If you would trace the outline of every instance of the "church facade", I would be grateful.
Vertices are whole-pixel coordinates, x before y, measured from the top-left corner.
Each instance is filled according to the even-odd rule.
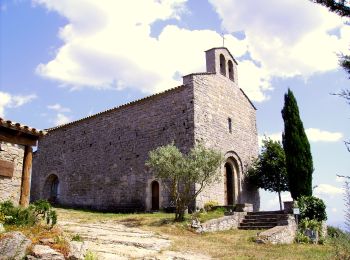
[[[194,73],[183,77],[183,85],[64,125],[49,129],[46,135],[39,139],[38,149],[34,156],[31,186],[31,200],[48,199],[64,206],[86,208],[111,211],[140,210],[156,210],[172,206],[171,198],[163,183],[155,178],[151,170],[145,166],[149,151],[172,142],[183,152],[187,152],[196,144],[200,142],[223,153],[225,160],[220,170],[220,181],[206,188],[196,199],[195,206],[201,208],[207,201],[216,201],[221,205],[230,205],[238,203],[252,203],[257,211],[259,207],[259,191],[250,188],[244,181],[244,172],[258,154],[258,139],[256,123],[256,109],[249,99],[238,86],[237,63],[226,47],[206,50],[206,63],[207,71],[203,73]],[[197,188],[193,183],[193,191]]]

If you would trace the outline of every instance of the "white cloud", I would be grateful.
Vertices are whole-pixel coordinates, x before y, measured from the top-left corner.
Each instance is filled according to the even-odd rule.
[[[263,144],[262,142],[265,138],[266,137],[272,140],[282,142],[282,132],[276,132],[278,133],[274,133],[270,134],[264,133],[264,135],[259,135],[258,137],[259,145],[261,148]]]
[[[309,141],[312,142],[335,142],[339,141],[343,138],[343,134],[338,132],[331,132],[314,128],[309,128],[305,130],[305,131]],[[265,136],[275,141],[279,141],[282,142],[282,132],[275,132],[277,133],[272,133],[270,134],[264,133],[264,135],[259,135],[259,146],[262,146],[262,140],[265,139]]]
[[[61,105],[57,103],[53,105],[48,105],[47,107],[48,109],[63,113],[65,112],[69,112],[72,111],[68,108],[64,107]]]
[[[319,184],[314,190],[314,194],[320,196],[324,197],[324,196],[328,197],[327,196],[333,197],[332,196],[342,195],[344,192],[345,191],[341,188],[336,187],[328,184]]]
[[[66,124],[70,122],[71,120],[72,122],[71,118],[61,113],[58,113],[56,116],[56,117],[53,122],[54,122],[54,123],[56,126]]]
[[[59,32],[59,36],[64,43],[57,51],[57,57],[45,64],[39,64],[36,70],[41,76],[56,80],[73,89],[88,87],[99,89],[106,88],[122,89],[127,87],[134,88],[150,93],[164,90],[178,85],[182,83],[177,75],[184,75],[195,72],[205,71],[205,62],[204,51],[215,46],[221,45],[221,35],[211,30],[189,30],[180,28],[174,25],[165,26],[157,38],[150,37],[152,23],[159,20],[164,20],[172,18],[179,19],[186,8],[186,0],[174,0],[158,1],[154,0],[113,1],[104,1],[80,0],[74,1],[32,0],[37,4],[43,5],[50,10],[56,11],[69,21]],[[248,50],[245,40],[239,40],[231,35],[226,35],[225,44],[236,57],[244,55]],[[261,90],[257,90],[253,87],[246,92],[253,100],[262,100]],[[242,82],[250,83],[246,73],[242,72]],[[252,68],[251,64],[242,62],[242,67]],[[260,71],[256,71],[261,77],[262,82],[266,76]],[[260,89],[269,88],[268,84]]]
[[[343,138],[343,134],[338,132],[332,132],[324,131],[319,129],[313,128],[308,128],[310,129],[306,129],[305,131],[308,137],[309,141],[314,142],[335,142],[339,141]]]
[[[334,207],[330,210],[335,213],[337,212],[337,208],[334,208]]]
[[[268,199],[266,203],[267,204],[262,205],[262,209],[265,210],[279,210],[280,208],[279,202],[278,193],[274,193],[273,192],[274,196],[272,199]],[[291,201],[293,200],[291,197],[290,192],[282,192],[281,195],[282,205],[283,207],[283,202],[287,201]]]
[[[8,108],[16,108],[24,105],[28,103],[37,98],[38,97],[34,94],[26,95],[11,95],[10,93],[2,92],[0,90],[0,116],[3,117],[5,116],[5,109]]]
[[[119,1],[107,0],[100,1],[90,0],[63,1],[45,0],[31,0],[36,4],[44,6],[51,11],[56,11],[69,21],[58,33],[64,44],[57,50],[56,57],[47,63],[39,64],[36,70],[39,75],[58,81],[72,89],[88,87],[99,89],[104,88],[133,88],[149,93],[164,90],[182,84],[177,75],[204,71],[204,50],[221,45],[221,36],[212,30],[190,30],[171,25],[165,26],[156,39],[150,36],[152,24],[157,20],[179,19],[186,10],[186,0],[142,0]],[[247,1],[230,0],[222,1],[210,0],[221,18],[223,26],[230,33],[241,30],[245,31],[246,39],[240,40],[229,34],[225,35],[225,45],[237,58],[242,57],[238,67],[240,85],[252,100],[261,101],[268,99],[266,91],[271,89],[271,81],[273,77],[292,77],[298,75],[306,78],[316,72],[328,71],[338,67],[338,60],[335,52],[342,51],[346,53],[350,39],[350,29],[344,25],[337,15],[328,13],[326,9],[304,0],[277,0]],[[331,30],[338,30],[339,35],[330,35]],[[250,53],[251,59],[243,55]]]
[[[340,17],[321,6],[304,0],[263,0],[259,1],[249,0],[242,1],[236,0],[208,0],[212,4],[221,18],[223,27],[229,32],[244,31],[246,36],[246,40],[251,58],[260,65],[255,67],[255,71],[262,71],[259,73],[251,73],[251,82],[255,82],[251,86],[263,88],[270,84],[270,79],[275,76],[282,77],[286,77],[301,76],[306,78],[317,72],[324,72],[338,68],[338,59],[336,53],[341,52],[347,53],[349,51],[350,31],[350,27],[345,25]],[[338,31],[338,35],[335,33],[330,33],[330,31]],[[263,83],[259,83],[260,79],[264,79]]]

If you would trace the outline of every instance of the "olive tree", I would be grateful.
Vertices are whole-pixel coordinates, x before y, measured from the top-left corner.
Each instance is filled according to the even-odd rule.
[[[199,193],[207,186],[218,180],[219,174],[218,174],[220,166],[223,160],[221,153],[218,152],[212,149],[206,148],[202,145],[198,145],[191,149],[188,154],[183,154],[173,143],[168,145],[159,147],[149,153],[149,158],[146,162],[147,167],[148,166],[155,172],[156,178],[162,180],[165,186],[169,191],[172,199],[175,204],[175,221],[180,221],[184,220],[184,214],[189,205],[194,202]]]

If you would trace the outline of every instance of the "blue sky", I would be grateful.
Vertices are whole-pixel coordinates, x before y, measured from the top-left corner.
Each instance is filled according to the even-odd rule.
[[[267,135],[278,140],[284,128],[280,112],[283,106],[283,97],[288,88],[292,89],[297,99],[302,119],[311,144],[315,169],[313,182],[316,187],[314,193],[326,201],[330,224],[340,225],[344,221],[342,180],[336,178],[336,174],[350,175],[349,154],[346,150],[343,141],[350,137],[350,107],[341,99],[330,94],[349,87],[348,75],[338,66],[337,52],[348,52],[350,39],[350,28],[337,16],[328,12],[325,8],[313,4],[306,0],[264,0],[260,1],[216,0],[119,1],[75,0],[0,0],[0,116],[38,128],[43,129],[84,117],[104,110],[181,84],[181,76],[194,72],[205,71],[204,51],[212,47],[220,47],[222,43],[221,33],[225,35],[225,45],[239,61],[239,83],[258,108],[257,116],[259,136]],[[262,209],[277,209],[278,200],[276,195],[262,192]]]

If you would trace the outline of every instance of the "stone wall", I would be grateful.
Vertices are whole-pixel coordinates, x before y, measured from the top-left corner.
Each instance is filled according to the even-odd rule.
[[[207,146],[221,151],[225,157],[225,161],[230,163],[234,169],[234,192],[235,196],[234,203],[253,203],[255,211],[259,209],[260,198],[257,190],[248,188],[244,181],[244,174],[248,166],[258,154],[258,136],[256,124],[256,110],[236,83],[226,77],[219,74],[203,73],[192,74],[184,78],[184,84],[193,86],[194,90],[194,117],[195,127],[194,131],[196,143],[202,142]],[[197,207],[203,207],[204,203],[211,200],[219,202],[220,205],[226,205],[225,196],[225,169],[223,164],[221,168],[220,181],[204,190],[197,199]],[[229,131],[228,120],[230,117],[232,124],[232,132]]]
[[[14,172],[12,177],[5,177],[0,175],[0,202],[7,201],[5,200],[10,200],[16,205],[20,204],[19,203],[21,191],[21,184],[23,164],[24,150],[24,146],[14,144],[6,143],[1,142],[1,149],[4,151],[0,151],[0,160],[8,161],[13,163],[15,167]]]
[[[151,183],[155,176],[144,165],[150,151],[159,146],[168,144],[173,141],[183,152],[187,152],[193,145],[193,130],[194,126],[193,115],[193,90],[187,86],[180,87],[122,106],[56,129],[49,131],[47,135],[39,139],[38,150],[35,154],[33,162],[31,200],[49,197],[51,182],[47,181],[49,176],[57,176],[59,181],[57,198],[57,202],[67,206],[92,208],[100,210],[113,210],[118,211],[124,208],[151,209]],[[161,206],[166,207],[169,203],[168,194],[161,183],[160,188]]]
[[[224,231],[224,230],[237,229],[239,225],[242,221],[247,213],[248,212],[235,212],[231,215],[226,216],[219,218],[210,220],[206,222],[201,224],[196,230],[197,233],[209,232]]]

